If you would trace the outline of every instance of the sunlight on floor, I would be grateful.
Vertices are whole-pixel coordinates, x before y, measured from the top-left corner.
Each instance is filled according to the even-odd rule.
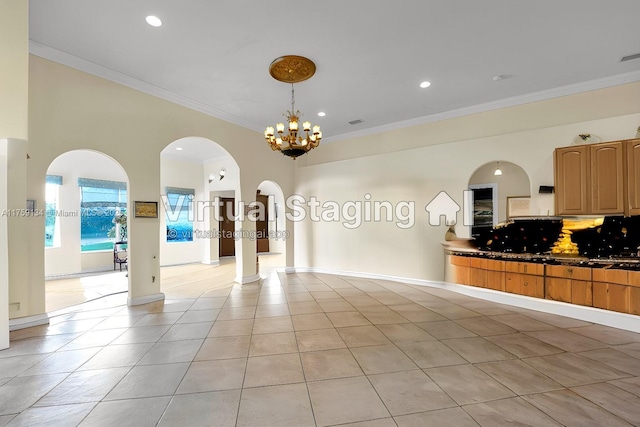
[[[127,271],[120,271],[94,274],[78,277],[45,280],[45,296],[46,312],[49,313],[110,295],[127,292],[128,288]],[[197,297],[206,292],[221,289],[233,284],[235,276],[235,258],[222,259],[219,266],[214,266],[198,263],[166,267],[161,267],[161,289],[167,299]],[[266,254],[259,256],[261,277],[266,277],[273,269],[285,266],[285,258],[283,254]]]

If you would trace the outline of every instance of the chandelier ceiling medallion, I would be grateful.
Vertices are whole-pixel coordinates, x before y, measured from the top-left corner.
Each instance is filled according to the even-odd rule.
[[[275,131],[271,125],[266,128],[264,134],[266,140],[272,149],[280,151],[285,155],[295,159],[319,145],[322,135],[319,125],[312,126],[309,121],[305,121],[300,131],[299,120],[302,114],[295,107],[294,84],[308,79],[314,75],[316,67],[312,61],[304,57],[292,55],[288,55],[276,59],[271,64],[269,68],[270,75],[276,80],[291,84],[291,109],[283,114],[287,119],[287,130],[282,122],[276,124]]]

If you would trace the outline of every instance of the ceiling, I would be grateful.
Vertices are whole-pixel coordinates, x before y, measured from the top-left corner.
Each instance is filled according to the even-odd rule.
[[[173,142],[165,147],[161,153],[161,157],[168,157],[177,160],[197,163],[201,163],[218,158],[227,158],[231,156],[220,145],[211,143],[209,139],[198,137],[185,137]]]
[[[310,80],[296,84],[296,107],[304,113],[303,119],[320,125],[327,141],[483,110],[640,80],[640,59],[620,62],[622,57],[640,52],[640,0],[548,0],[526,1],[500,0],[410,0],[384,1],[360,0],[322,1],[252,0],[217,1],[207,0],[30,0],[30,28],[31,52],[120,82],[260,132],[266,127],[283,120],[282,113],[290,107],[290,85],[272,79],[267,68],[276,57],[292,54],[305,56],[316,62],[317,72]],[[164,23],[156,29],[144,22],[147,15],[157,15]],[[422,90],[418,84],[430,80],[431,87]],[[317,117],[318,111],[326,111],[326,117]],[[349,121],[363,120],[352,126]]]

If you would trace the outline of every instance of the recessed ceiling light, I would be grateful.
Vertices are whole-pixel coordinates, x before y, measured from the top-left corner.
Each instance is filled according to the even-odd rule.
[[[147,23],[152,26],[155,27],[159,27],[162,25],[162,21],[157,17],[152,15],[145,17]]]
[[[320,117],[322,117],[326,116],[326,113],[324,112],[318,112],[318,114],[316,114]]]
[[[422,88],[426,88],[430,86],[432,84],[428,81],[424,81],[418,85]]]
[[[176,150],[181,151],[184,149],[180,147],[176,147]]]

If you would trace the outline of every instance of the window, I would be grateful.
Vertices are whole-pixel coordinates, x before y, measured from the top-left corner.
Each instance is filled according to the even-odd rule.
[[[45,222],[45,247],[56,247],[60,246],[60,225],[58,219],[57,211],[58,207],[59,189],[62,184],[62,176],[52,175],[46,175]]]
[[[173,187],[166,187],[166,196],[163,200],[166,213],[166,225],[167,223],[166,238],[167,242],[189,242],[193,241],[193,228],[192,203],[195,192],[193,189],[189,189]]]
[[[81,192],[81,251],[112,250],[115,240],[126,240],[126,218],[124,228],[115,223],[119,217],[126,216],[127,199],[126,182],[108,181],[93,179],[79,178],[78,182]]]

